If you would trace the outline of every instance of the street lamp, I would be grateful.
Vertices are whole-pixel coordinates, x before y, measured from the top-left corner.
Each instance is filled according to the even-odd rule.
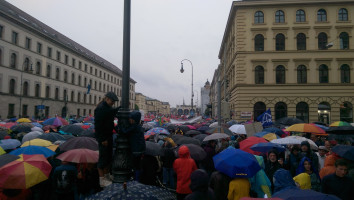
[[[191,61],[187,59],[183,59],[181,62],[181,67],[180,72],[182,73],[184,72],[183,65],[183,61],[187,61],[191,64],[192,68],[192,76],[191,91],[191,110],[193,110],[193,99],[194,95],[193,86],[193,65]]]
[[[29,69],[29,63],[30,61],[27,57],[22,65],[21,76],[20,80],[21,78],[20,91],[20,101],[19,114],[19,118],[23,117],[22,116],[21,111],[22,113],[22,103],[23,87],[23,71],[25,71],[24,67],[26,64],[26,72],[32,73],[33,72],[32,63],[31,64]]]

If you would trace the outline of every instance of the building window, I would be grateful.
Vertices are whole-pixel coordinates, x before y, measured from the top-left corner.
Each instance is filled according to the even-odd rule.
[[[277,120],[281,118],[287,117],[287,105],[283,102],[279,102],[275,104],[275,120]]]
[[[97,76],[97,69],[95,69],[95,76]]]
[[[77,117],[80,117],[80,109],[77,109]]]
[[[80,103],[81,97],[81,93],[78,92],[77,101],[78,102]]]
[[[258,84],[264,84],[264,68],[261,66],[256,66],[255,71],[255,83]]]
[[[57,51],[57,61],[59,61],[59,63],[61,59],[61,55],[60,51]]]
[[[10,79],[9,86],[9,94],[14,95],[15,94],[15,90],[16,86],[15,88],[16,82],[14,79]]]
[[[103,92],[106,92],[106,86],[107,85],[103,84]]]
[[[82,68],[82,63],[83,62],[79,61],[79,70],[83,69]]]
[[[58,100],[59,98],[59,88],[56,88],[55,91],[55,100]]]
[[[18,43],[18,33],[13,31],[12,34],[12,43],[17,45]]]
[[[28,82],[26,80],[23,85],[23,90],[22,95],[24,96],[28,96],[29,86]]]
[[[72,84],[75,84],[75,74],[73,72],[71,78]]]
[[[45,96],[46,98],[50,98],[50,86],[46,86]]]
[[[94,96],[94,103],[96,106],[97,102],[97,96]]]
[[[3,26],[0,25],[0,38],[4,37],[3,36]]]
[[[68,80],[68,75],[67,71],[64,71],[64,82],[67,82]]]
[[[84,69],[86,73],[88,69],[88,68],[87,64],[85,64],[85,68]]]
[[[303,102],[299,102],[296,106],[296,118],[303,120],[306,123],[310,122],[309,121],[309,107],[307,103]]]
[[[76,61],[73,57],[72,59],[72,66],[75,67],[76,65]]]
[[[94,85],[94,89],[97,90],[97,82],[95,80]]]
[[[58,68],[56,68],[56,79],[59,80],[60,78],[60,69]]]
[[[318,121],[321,122],[326,123],[324,124],[329,124],[331,120],[330,119],[331,115],[330,117],[331,111],[331,105],[327,102],[320,102],[322,103],[318,104]]]
[[[306,20],[306,18],[305,11],[301,9],[299,10],[297,10],[296,13],[296,22],[305,22]]]
[[[67,91],[65,88],[63,91],[63,100],[67,102],[68,100]]]
[[[353,107],[351,103],[349,102],[345,102],[340,105],[340,121],[344,121],[350,123],[354,122],[353,121]]]
[[[278,10],[277,12],[276,10],[275,17],[275,22],[278,23],[284,23],[285,21],[285,15],[283,11],[282,10]]]
[[[99,91],[101,91],[101,81],[99,84]]]
[[[71,102],[74,102],[74,91],[72,91],[71,94]]]
[[[78,85],[81,86],[81,76],[79,74],[78,79]]]
[[[342,65],[340,69],[341,71],[341,83],[350,83],[350,68],[347,64],[343,64],[345,65]]]
[[[83,116],[86,116],[86,109],[83,109]]]
[[[87,78],[85,76],[84,81],[84,87],[87,87]]]
[[[84,93],[83,98],[83,103],[86,103],[86,99],[87,97],[86,93]]]
[[[93,68],[91,66],[90,68],[90,74],[94,73],[93,72]]]
[[[22,105],[22,117],[28,117],[28,105]]]
[[[276,83],[279,84],[285,84],[285,67],[281,65],[280,65],[276,67]]]
[[[264,23],[264,15],[262,11],[257,11],[255,14],[254,19],[254,23],[257,24]]]
[[[40,97],[40,84],[36,84],[35,87],[35,97]]]
[[[319,32],[318,39],[318,49],[322,50],[327,49],[327,34],[323,32],[321,32],[320,34]]]
[[[39,75],[41,74],[41,64],[42,63],[38,62],[36,64],[36,74]]]
[[[262,102],[258,102],[254,104],[254,119],[256,120],[258,117],[260,115],[266,111],[266,105]]]
[[[276,37],[276,51],[284,51],[285,49],[285,37],[284,35],[280,33],[281,34],[277,34]]]
[[[102,77],[102,71],[99,72],[99,77],[103,78]]]
[[[50,58],[52,58],[52,49],[53,48],[49,47],[47,49],[47,56]]]
[[[299,33],[296,38],[297,40],[297,50],[306,50],[306,35],[303,33]]]
[[[68,64],[68,55],[65,55],[65,64]]]
[[[30,67],[30,63],[29,58],[26,57],[24,61],[24,66],[23,71],[29,71]]]
[[[14,112],[15,104],[8,104],[8,114],[7,118],[11,118],[15,117]]]
[[[92,97],[93,96],[89,95],[89,104],[92,104]]]
[[[325,65],[323,64],[319,66],[319,82],[322,83],[327,83],[329,82],[328,77],[328,67]]]
[[[26,36],[25,47],[25,48],[30,50],[31,48],[31,39],[27,37]]]
[[[306,66],[302,65],[299,65],[297,68],[297,83],[302,84],[307,83],[307,70]]]
[[[349,49],[349,37],[348,33],[344,32],[342,32],[342,34],[341,32],[339,36],[340,42],[340,49]]]
[[[341,8],[338,13],[338,20],[341,21],[348,21],[348,13],[347,9],[343,8]]]
[[[10,67],[15,68],[16,68],[17,64],[17,55],[14,53],[12,53],[10,59]]]
[[[52,66],[48,65],[47,66],[46,76],[49,78],[51,78],[51,67]]]
[[[41,54],[42,50],[42,44],[38,42],[37,45],[37,53]]]
[[[264,36],[261,34],[257,34],[255,37],[255,51],[264,51]]]
[[[320,22],[326,22],[327,20],[327,15],[326,10],[322,9],[320,9],[319,11],[318,9],[317,16],[317,21]]]

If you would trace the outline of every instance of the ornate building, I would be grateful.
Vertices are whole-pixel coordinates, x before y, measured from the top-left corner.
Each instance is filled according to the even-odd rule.
[[[167,102],[162,102],[156,99],[154,99],[147,97],[141,93],[136,93],[135,98],[136,96],[136,103],[139,108],[139,110],[141,110],[146,114],[151,113],[155,114],[159,113],[165,115],[170,115],[170,104]]]
[[[255,119],[268,108],[272,110],[273,121],[282,117],[296,117],[308,122],[321,121],[328,123],[339,120],[353,122],[354,86],[354,75],[353,71],[354,61],[354,43],[352,39],[354,32],[354,1],[350,0],[244,0],[242,1],[233,1],[219,53],[220,64],[214,75],[211,88],[216,88],[216,81],[219,77],[222,85],[221,94],[221,99],[230,102],[231,110],[234,114],[233,119],[240,120],[251,119]],[[212,90],[211,98],[216,98],[216,92]]]
[[[111,91],[115,92],[121,99],[122,87],[122,72],[119,68],[77,43],[5,1],[0,1],[0,118],[21,117],[36,117],[34,118],[53,116],[57,114],[64,117],[70,115],[82,116],[90,114],[93,114],[94,109],[106,92]],[[133,110],[135,102],[135,81],[131,79],[130,84],[130,106]]]
[[[210,96],[209,98],[210,90],[210,83],[207,79],[207,81],[204,86],[204,87],[201,88],[201,113],[204,114],[207,108],[207,106],[210,102]]]

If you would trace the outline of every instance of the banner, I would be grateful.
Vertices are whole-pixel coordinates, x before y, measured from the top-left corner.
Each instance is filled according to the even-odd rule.
[[[257,121],[261,122],[263,127],[267,127],[272,125],[272,123],[273,125],[271,112],[270,107],[269,109],[259,116],[257,117]]]

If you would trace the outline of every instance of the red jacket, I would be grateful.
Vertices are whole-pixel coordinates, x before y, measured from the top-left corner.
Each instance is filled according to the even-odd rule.
[[[176,192],[180,194],[188,194],[192,193],[191,189],[189,187],[191,181],[190,177],[193,171],[195,171],[197,168],[196,164],[193,159],[190,158],[190,154],[189,150],[187,146],[181,146],[178,151],[179,157],[179,158],[174,161],[173,166],[175,173],[176,171],[177,177],[177,185]]]

